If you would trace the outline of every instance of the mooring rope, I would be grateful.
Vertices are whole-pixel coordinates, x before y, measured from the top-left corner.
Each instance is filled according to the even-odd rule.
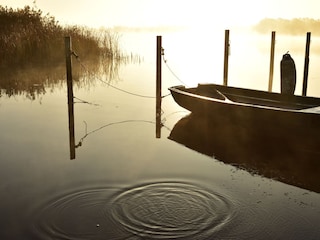
[[[125,121],[112,122],[104,125],[93,130],[89,132],[87,130],[87,122],[85,121],[83,121],[85,125],[85,133],[83,137],[81,138],[80,139],[77,145],[75,146],[76,148],[81,147],[84,140],[86,138],[90,135],[103,129],[110,126],[115,125],[127,123],[145,123],[156,124],[156,122],[147,120],[123,120]],[[166,128],[166,129],[170,131],[172,130],[168,127],[166,127],[161,121],[161,126]]]
[[[186,86],[188,85],[184,83],[177,75],[168,64],[167,62],[169,61],[165,58],[164,50],[162,47],[162,56],[163,56],[162,58],[165,64],[168,69],[177,80],[184,85]]]
[[[151,96],[134,93],[117,87],[105,81],[98,77],[96,77],[96,79],[105,84],[117,90],[127,94],[139,97],[146,98],[152,98],[152,99],[156,98],[155,96]],[[181,80],[178,76],[172,69],[169,65],[168,62],[168,61],[165,56],[164,49],[163,47],[162,49],[162,57],[163,61],[168,69],[175,78],[181,83],[186,86],[188,86],[185,82]],[[73,51],[72,54],[73,54],[80,65],[86,72],[90,73],[90,72],[87,67],[83,64],[78,55]],[[171,95],[171,93],[161,96],[161,98],[164,98]],[[93,75],[95,75],[94,73]]]
[[[135,122],[141,122],[155,124],[157,123],[155,121],[141,120],[123,120],[125,121],[114,122],[106,124],[89,132],[88,133],[87,124],[84,120],[85,128],[85,134],[80,139],[78,143],[75,147],[76,148],[81,147],[85,138],[86,138],[90,135],[107,127],[110,126],[118,124],[130,123]],[[95,73],[92,74],[97,80],[119,91],[132,95],[145,98],[157,98],[153,96],[149,96],[138,94],[131,92],[125,90],[114,86],[98,77],[97,77]],[[91,73],[87,67],[82,62],[79,57],[76,53],[72,51],[71,54],[74,55],[77,61],[80,65],[82,69],[83,69],[89,74],[91,74]],[[99,104],[91,103],[74,96],[74,99],[77,99],[81,103],[92,104],[90,105],[100,106]],[[168,127],[164,125],[166,118],[162,118],[160,123],[161,127],[163,127],[170,131],[172,130]],[[161,117],[163,116],[164,112],[162,108],[161,109],[161,114],[160,112]],[[163,98],[168,96],[172,94],[168,94],[160,97]]]
[[[100,81],[117,90],[128,94],[131,95],[144,98],[154,98],[152,99],[157,98],[153,96],[149,96],[138,94],[124,90],[114,86],[107,82],[102,80],[103,79],[97,79]]]
[[[102,106],[100,104],[92,103],[81,99],[75,96],[74,95],[74,99],[76,99],[81,102],[73,102],[76,103],[81,103],[97,106]]]
[[[112,88],[113,88],[124,93],[135,96],[145,98],[150,98],[154,99],[156,98],[155,96],[151,96],[139,94],[128,91],[117,87],[113,85],[108,82],[105,81],[98,77],[95,77],[96,79]],[[90,74],[91,73],[88,69],[82,62],[79,57],[75,52],[72,52],[72,53],[76,58],[76,59],[80,65],[86,72]],[[160,97],[163,98],[164,98],[172,94],[170,94],[170,93],[168,94]],[[93,74],[94,76],[96,75],[94,74]]]

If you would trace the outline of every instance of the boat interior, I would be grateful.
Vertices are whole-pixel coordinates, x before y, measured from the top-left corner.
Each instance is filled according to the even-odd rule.
[[[296,110],[318,109],[320,105],[320,98],[298,96],[294,95],[288,95],[277,93],[255,90],[241,88],[222,86],[224,85],[208,84],[200,84],[195,88],[185,88],[184,91],[195,94],[211,98],[222,100],[226,100],[237,103],[252,104],[252,105],[263,106],[285,109]]]

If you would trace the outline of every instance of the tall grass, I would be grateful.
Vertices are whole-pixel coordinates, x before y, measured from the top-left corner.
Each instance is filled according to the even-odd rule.
[[[106,29],[98,32],[88,28],[79,26],[60,26],[53,16],[48,15],[44,15],[41,10],[37,10],[28,6],[21,9],[16,9],[0,6],[0,48],[1,54],[0,63],[0,67],[20,67],[32,64],[53,64],[64,60],[64,36],[71,36],[73,47],[79,56],[86,57],[101,56],[110,58],[119,57],[120,53],[117,36]]]
[[[123,55],[120,50],[118,34],[108,29],[91,29],[87,27],[72,25],[74,26],[61,26],[50,14],[44,15],[41,10],[37,10],[28,6],[21,9],[16,9],[0,6],[0,98],[3,96],[24,95],[28,98],[34,100],[37,96],[45,93],[47,88],[52,88],[65,81],[65,55],[64,36],[71,36],[72,40],[72,50],[81,58],[81,63],[85,65],[85,70],[82,65],[74,61],[73,68],[73,79],[76,85],[89,86],[93,83],[93,79],[99,74],[105,76],[110,81],[116,78],[119,64],[127,61],[128,57]]]

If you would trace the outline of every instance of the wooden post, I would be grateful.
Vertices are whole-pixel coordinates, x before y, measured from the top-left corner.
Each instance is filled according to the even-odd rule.
[[[156,105],[156,138],[161,138],[161,104],[162,96],[161,98],[162,78],[162,67],[161,63],[162,49],[162,36],[157,36],[157,40],[156,59]]]
[[[271,38],[271,45],[270,62],[269,79],[268,91],[271,92],[272,92],[273,79],[274,65],[274,57],[275,41],[275,35],[276,35],[275,31],[272,31]]]
[[[67,36],[66,38],[65,36],[65,44],[66,64],[66,70],[67,82],[68,102],[68,109],[69,129],[69,137],[70,155],[70,159],[75,159],[75,141],[74,120],[74,101],[73,90],[72,69],[72,61],[71,56],[72,52],[71,41],[71,37]]]
[[[229,30],[225,30],[225,37],[224,54],[224,68],[223,83],[224,85],[228,85],[228,65],[229,49],[230,46],[229,41]]]
[[[305,96],[306,96],[307,90],[308,77],[309,63],[309,56],[310,46],[311,32],[307,32],[306,43],[305,58],[304,69],[303,86],[302,95]]]

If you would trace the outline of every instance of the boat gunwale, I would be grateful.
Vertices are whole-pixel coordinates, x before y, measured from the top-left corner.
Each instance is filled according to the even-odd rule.
[[[233,94],[229,93],[221,93],[218,89],[214,89],[223,96],[224,100],[218,98],[205,96],[187,91],[187,89],[196,89],[200,86],[204,87],[207,86],[213,86],[226,87],[226,86],[211,84],[199,84],[198,87],[186,88],[185,86],[181,85],[170,87],[169,90],[183,95],[187,95],[191,97],[210,101],[211,102],[218,102],[224,104],[229,104],[247,107],[272,110],[286,112],[300,113],[307,114],[320,114],[320,112],[311,110],[320,107],[320,103],[319,105],[311,104],[309,108],[308,105],[300,104],[295,104],[298,106],[300,105],[300,108],[290,108],[262,105],[251,103],[247,103],[230,100],[227,96]],[[232,87],[228,87],[236,90],[240,90],[247,91],[253,93],[257,93],[270,94],[270,96],[276,96],[280,93],[275,93],[256,90],[241,88]],[[316,100],[320,101],[320,98],[310,97],[305,97],[293,95],[293,97],[298,99],[305,98],[312,100]],[[281,102],[276,100],[261,98],[263,100],[269,103],[272,102]],[[238,97],[239,96],[249,99],[260,99],[254,97],[241,95],[239,93]],[[307,107],[301,107],[305,105]]]

